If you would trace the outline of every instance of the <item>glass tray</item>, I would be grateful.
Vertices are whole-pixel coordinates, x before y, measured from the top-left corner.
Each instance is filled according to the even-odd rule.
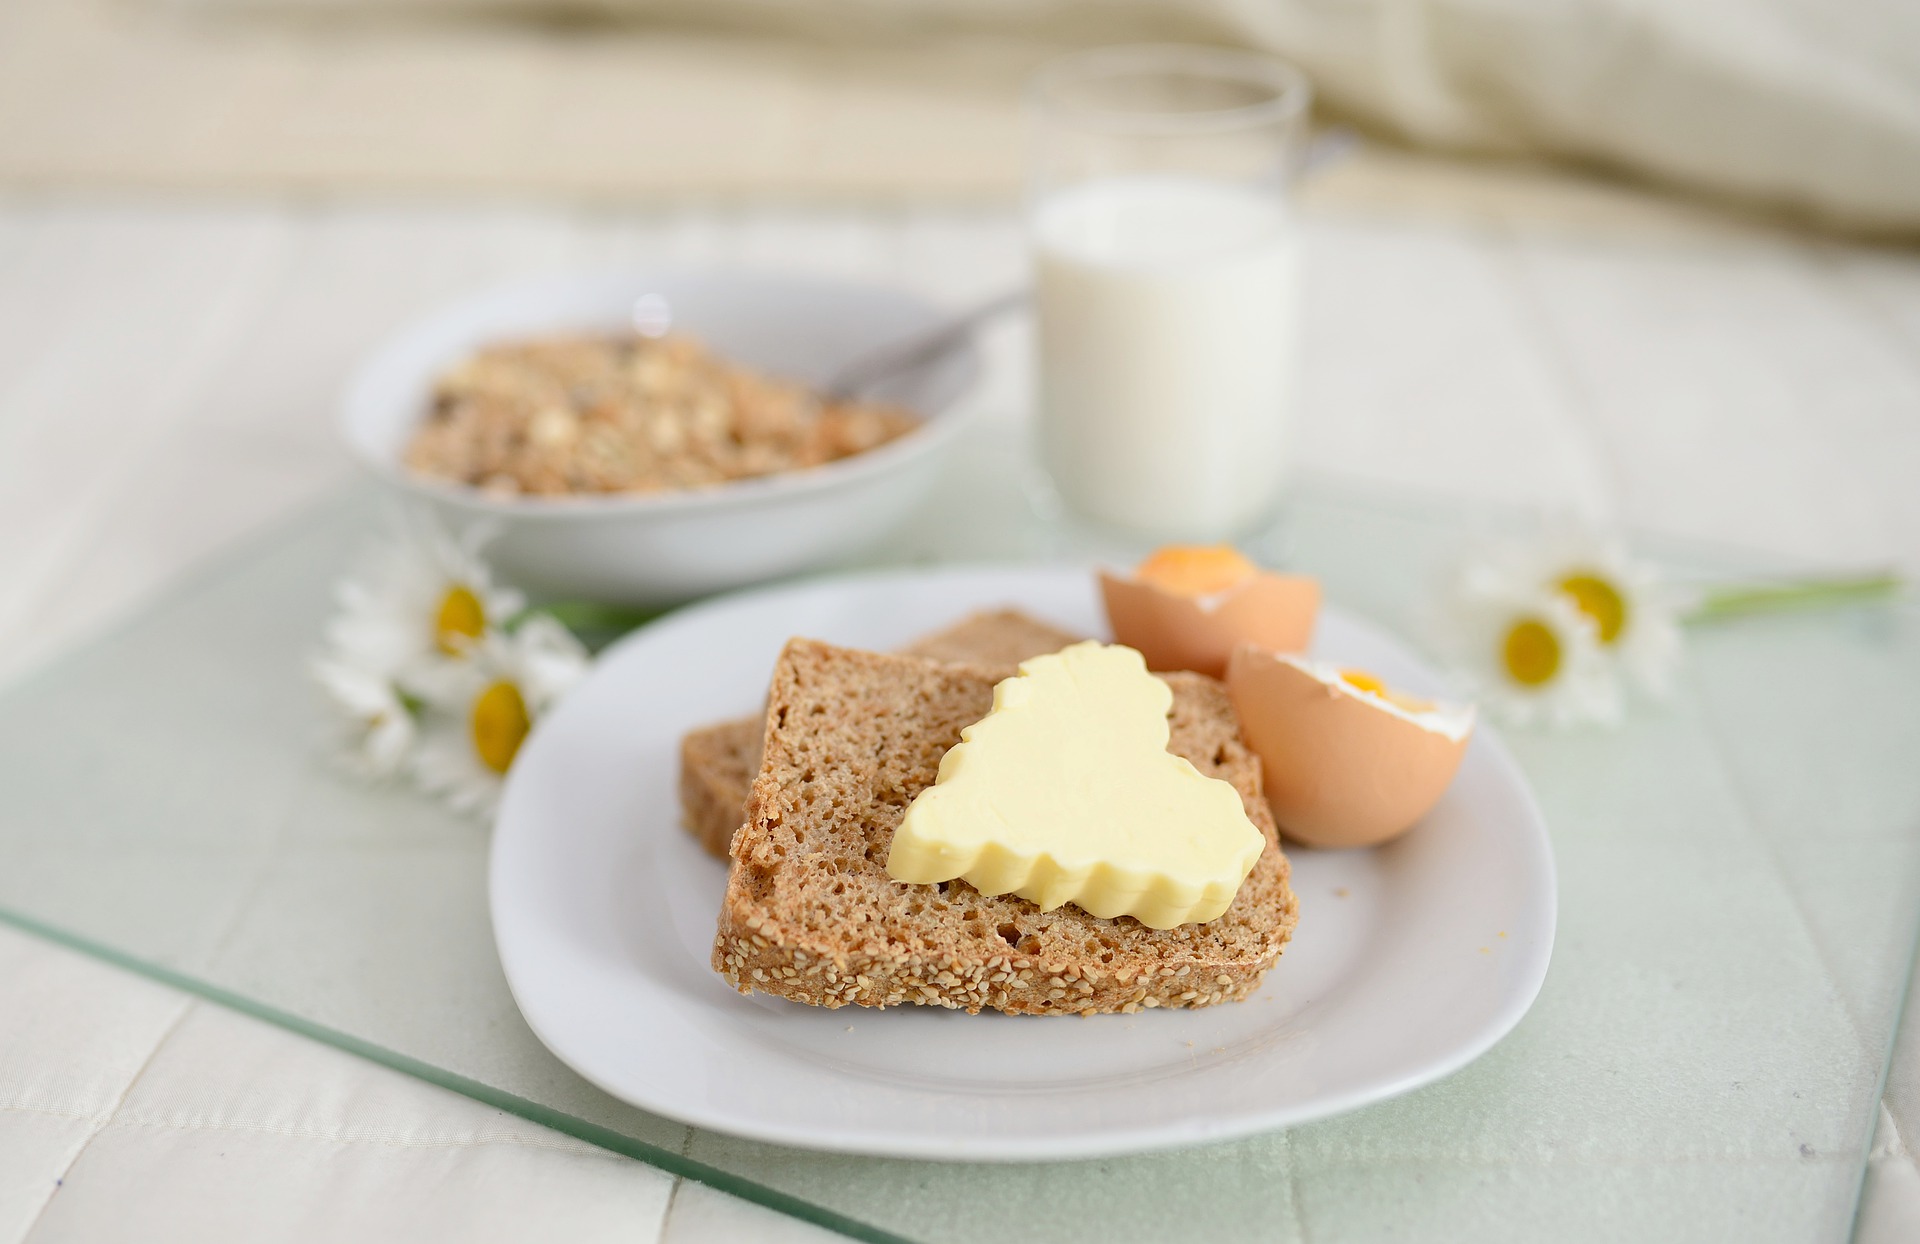
[[[1545,808],[1561,872],[1560,933],[1549,980],[1528,1019],[1489,1054],[1443,1083],[1345,1117],[1239,1142],[1117,1160],[989,1166],[839,1157],[782,1149],[691,1129],[628,1107],[590,1087],[545,1052],[515,1011],[494,956],[485,900],[486,833],[404,790],[368,790],[334,774],[303,665],[327,610],[330,585],[375,522],[379,506],[358,490],[306,513],[0,697],[0,919],[646,1162],[866,1240],[1247,1240],[1736,1238],[1749,1241],[1841,1238],[1851,1220],[1920,913],[1920,641],[1912,617],[1886,610],[1761,618],[1697,632],[1679,694],[1619,732],[1509,736]],[[1323,487],[1304,490],[1283,530],[1287,562],[1324,577],[1331,597],[1404,633],[1474,520],[1460,511],[1367,501]],[[891,537],[884,561],[1061,555],[1062,540],[987,518],[963,531],[930,518]]]

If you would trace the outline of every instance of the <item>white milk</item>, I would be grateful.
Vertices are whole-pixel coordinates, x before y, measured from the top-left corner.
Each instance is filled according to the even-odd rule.
[[[1296,238],[1279,197],[1197,178],[1139,177],[1090,182],[1042,199],[1033,219],[1037,291],[1040,446],[1049,474],[1067,500],[1097,520],[1162,537],[1224,538],[1265,513],[1284,475],[1296,310]]]

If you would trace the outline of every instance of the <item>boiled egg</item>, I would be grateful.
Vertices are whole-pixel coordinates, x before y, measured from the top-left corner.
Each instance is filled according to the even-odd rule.
[[[1400,694],[1371,674],[1243,644],[1232,653],[1226,680],[1247,743],[1262,761],[1266,799],[1283,833],[1303,843],[1321,847],[1364,847],[1386,842],[1409,829],[1439,801],[1461,764],[1474,724],[1473,707],[1434,702]]]
[[[1100,583],[1109,623],[1117,642],[1139,650],[1154,671],[1191,670],[1221,678],[1235,647],[1244,642],[1279,651],[1301,651],[1308,645],[1320,603],[1320,585],[1311,577],[1283,575],[1263,570],[1230,546],[1170,546],[1154,552],[1127,577],[1102,571]]]

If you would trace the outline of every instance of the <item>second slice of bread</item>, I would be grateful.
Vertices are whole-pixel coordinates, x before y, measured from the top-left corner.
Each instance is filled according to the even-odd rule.
[[[1049,912],[1013,895],[986,897],[962,881],[912,886],[894,880],[884,868],[894,832],[912,799],[935,780],[942,755],[991,707],[996,672],[794,640],[781,655],[770,689],[764,758],[747,804],[747,820],[732,840],[732,864],[712,958],[715,969],[743,992],[755,990],[821,1006],[921,1004],[1039,1014],[1127,1011],[1160,1006],[1201,1006],[1250,994],[1280,956],[1297,918],[1288,867],[1261,790],[1259,764],[1239,741],[1237,720],[1222,684],[1194,673],[1163,675],[1173,691],[1170,750],[1235,787],[1267,846],[1227,912],[1215,921],[1153,931],[1128,916],[1102,920],[1070,904]]]
[[[760,764],[765,718],[764,714],[718,723],[690,731],[682,739],[680,789],[684,826],[710,855],[725,859],[732,836],[742,822],[748,790]],[[1082,638],[1012,608],[975,613],[950,626],[915,641],[902,651],[940,661],[973,664],[1008,676],[1025,659],[1058,651]]]

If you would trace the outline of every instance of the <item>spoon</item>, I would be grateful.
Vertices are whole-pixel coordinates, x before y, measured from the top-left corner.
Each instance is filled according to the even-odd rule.
[[[887,378],[920,369],[938,360],[968,338],[979,326],[1027,304],[1031,291],[1024,287],[1004,291],[926,329],[865,352],[836,368],[817,389],[831,401],[851,400]]]

